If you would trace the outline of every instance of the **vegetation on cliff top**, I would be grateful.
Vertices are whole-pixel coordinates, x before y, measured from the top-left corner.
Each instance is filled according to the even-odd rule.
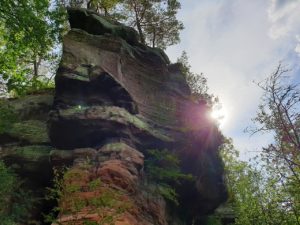
[[[86,7],[92,10],[102,13],[111,19],[118,19],[131,26],[135,27],[138,31],[141,42],[150,46],[164,48],[179,42],[179,33],[183,28],[182,23],[178,21],[176,17],[177,13],[180,8],[180,3],[176,0],[169,1],[163,0],[158,1],[148,0],[144,1],[128,0],[124,1],[116,0],[92,0],[88,1],[80,0],[74,0],[66,1],[62,0],[48,1],[50,0],[21,1],[3,0],[0,7],[0,96],[9,93],[15,95],[19,95],[51,86],[53,86],[53,76],[56,70],[60,56],[60,50],[61,38],[67,28],[66,9],[67,6],[78,7]]]
[[[152,47],[156,47],[164,49],[168,46],[176,44],[180,41],[179,33],[184,28],[182,23],[176,17],[177,13],[181,6],[179,0],[79,0],[64,0],[60,2],[65,6],[80,7],[86,7],[97,12],[101,13],[107,17],[120,21],[134,28],[138,31],[141,43],[146,44]]]
[[[226,172],[226,178],[230,196],[229,203],[234,210],[236,217],[235,224],[242,225],[262,224],[267,225],[279,224],[290,225],[300,225],[300,219],[300,129],[299,123],[300,119],[299,106],[300,108],[300,92],[299,85],[291,83],[287,74],[288,71],[280,64],[274,72],[265,81],[258,83],[264,92],[258,112],[254,119],[257,126],[247,130],[252,133],[271,132],[274,136],[274,142],[263,148],[261,152],[256,156],[248,161],[242,161],[238,159],[238,152],[234,147],[229,139],[223,145],[222,153],[225,164]]]

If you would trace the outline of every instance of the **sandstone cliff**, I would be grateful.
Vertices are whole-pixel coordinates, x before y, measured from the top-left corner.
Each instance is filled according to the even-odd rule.
[[[64,184],[74,188],[62,196],[58,204],[60,211],[57,217],[57,224],[99,224],[134,225],[143,224],[147,225],[188,224],[201,224],[201,217],[213,212],[216,207],[226,200],[226,190],[223,180],[223,170],[222,163],[218,155],[218,148],[222,142],[222,137],[213,121],[209,119],[207,106],[192,99],[189,88],[177,65],[170,64],[168,57],[159,49],[153,49],[139,43],[136,31],[131,28],[108,20],[90,11],[79,9],[68,9],[71,29],[63,39],[63,56],[55,78],[55,93],[49,92],[4,102],[19,118],[10,127],[0,134],[0,155],[8,164],[13,165],[23,177],[28,177],[34,189],[42,191],[48,185],[52,175],[52,168],[67,165],[69,169],[64,177]],[[181,174],[191,174],[193,179],[183,179],[179,182],[170,180],[165,182],[176,190],[178,204],[165,199],[154,179],[149,179],[145,162],[151,160],[153,149],[157,152],[170,152],[178,157]]]

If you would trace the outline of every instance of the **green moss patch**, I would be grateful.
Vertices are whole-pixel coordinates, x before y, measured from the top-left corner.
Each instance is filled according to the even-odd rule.
[[[26,120],[28,121],[24,121],[12,124],[11,128],[7,130],[7,134],[17,139],[22,140],[28,142],[32,144],[47,143],[49,143],[49,140],[47,132],[47,128],[46,123],[41,121],[35,120]]]
[[[21,161],[23,162],[26,161],[40,162],[43,159],[48,158],[53,147],[49,146],[31,145],[33,146],[13,147],[5,148],[1,149],[0,153],[0,157],[5,159],[8,158],[14,159],[16,160],[12,160],[17,163]]]
[[[124,149],[127,149],[128,147],[125,143],[119,142],[117,143],[110,143],[105,145],[105,150],[108,152],[120,152]]]
[[[42,158],[48,158],[52,147],[48,146],[25,146],[23,147],[19,147],[15,149],[15,155],[28,160],[33,161],[38,161]]]
[[[17,122],[19,118],[15,111],[13,107],[9,105],[7,101],[0,101],[0,134],[5,133],[6,130],[10,129],[13,123]]]
[[[71,108],[63,110],[59,110],[60,115],[65,118],[72,119],[97,120],[106,120],[119,123],[128,126],[132,126],[142,131],[144,131],[157,138],[161,140],[169,142],[173,140],[165,134],[160,130],[154,128],[149,124],[138,117],[129,113],[126,109],[114,106],[100,106],[88,107],[80,106],[76,106]]]

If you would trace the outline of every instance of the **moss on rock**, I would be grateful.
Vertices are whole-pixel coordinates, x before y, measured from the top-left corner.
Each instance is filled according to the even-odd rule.
[[[14,168],[18,169],[23,173],[29,172],[42,173],[44,169],[40,167],[44,167],[47,165],[44,163],[48,163],[48,167],[50,167],[49,158],[50,152],[53,148],[51,146],[31,145],[32,146],[27,146],[19,147],[21,146],[8,147],[2,148],[0,151],[0,158],[5,159],[3,160],[9,164],[7,165],[13,165]]]
[[[0,134],[6,133],[4,132],[9,129],[10,129],[13,123],[17,122],[19,118],[14,109],[11,105],[9,105],[7,101],[0,101]]]
[[[41,121],[35,120],[26,120],[28,121],[24,121],[12,124],[11,128],[6,131],[7,134],[14,138],[33,144],[49,143],[49,140],[47,132],[47,127],[46,123]]]
[[[19,120],[27,120],[32,119],[45,120],[51,107],[52,107],[53,101],[53,89],[49,89],[46,93],[42,94],[27,95],[19,98],[11,99],[1,99],[0,102],[0,112],[2,108],[8,109],[15,115],[16,115]]]
[[[123,150],[128,148],[128,145],[122,142],[116,142],[114,143],[110,143],[105,145],[105,152],[121,152]],[[103,149],[102,153],[104,151]]]
[[[32,145],[34,146],[30,146],[18,147],[14,149],[14,155],[17,157],[22,158],[29,161],[41,161],[42,158],[47,159],[49,158],[50,152],[52,149],[52,147],[50,146],[44,146]]]
[[[60,116],[61,116],[67,119],[93,120],[106,120],[119,123],[129,127],[132,126],[140,130],[148,133],[152,136],[164,141],[169,142],[173,140],[168,136],[161,130],[156,129],[149,124],[138,117],[129,113],[126,109],[114,106],[95,106],[91,107],[81,106],[76,106],[67,109],[59,110]]]

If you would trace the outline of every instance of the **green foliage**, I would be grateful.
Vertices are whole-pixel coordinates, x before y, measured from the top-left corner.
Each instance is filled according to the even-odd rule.
[[[225,165],[226,183],[227,181],[229,196],[229,200],[234,206],[236,216],[236,220],[235,224],[240,224],[249,225],[254,223],[255,220],[259,222],[256,224],[261,224],[262,220],[262,213],[260,207],[260,194],[260,189],[257,184],[257,179],[262,178],[253,174],[260,175],[256,173],[259,171],[254,171],[246,162],[242,162],[238,160],[238,151],[234,149],[233,145],[231,140],[226,140],[222,147],[223,147],[221,152]]]
[[[144,0],[140,1],[134,0],[124,0],[122,5],[123,7],[123,11],[126,16],[125,23],[136,28],[139,33],[141,42],[153,47],[158,47],[164,49],[168,46],[176,44],[180,41],[179,32],[184,28],[182,23],[176,19],[176,15],[181,6],[177,0]]]
[[[221,106],[218,97],[208,93],[207,78],[201,73],[202,74],[197,74],[191,71],[191,67],[188,61],[188,57],[186,52],[184,51],[183,51],[181,56],[177,59],[177,62],[180,66],[181,71],[185,78],[189,87],[192,93],[193,98],[198,101],[205,101],[207,105],[213,108],[220,108]]]
[[[88,9],[93,10],[99,13],[103,14],[107,17],[111,17],[116,19],[120,17],[121,16],[120,14],[116,12],[116,8],[119,3],[123,2],[123,0],[59,0],[58,3],[64,7],[85,7]]]
[[[24,94],[28,89],[37,90],[49,85],[49,77],[56,67],[56,62],[59,56],[57,52],[53,50],[54,45],[59,41],[62,30],[63,12],[54,6],[50,7],[50,1],[46,0],[36,0],[32,1],[22,0],[18,1],[8,0],[2,0],[0,6],[0,83],[5,86],[8,92],[12,91],[16,94]]]
[[[99,196],[94,198],[90,200],[90,204],[98,208],[105,207],[113,208],[116,204],[116,197],[114,192],[108,192],[110,191],[106,192],[105,192]]]
[[[21,181],[11,169],[6,167],[3,161],[0,161],[0,218],[1,224],[5,225],[9,225],[17,223],[22,223],[27,222],[30,216],[30,211],[33,205],[34,201],[30,193],[24,190],[21,186]]]
[[[0,134],[9,129],[12,127],[12,124],[18,121],[18,116],[11,106],[5,102],[1,102],[0,100]]]
[[[141,41],[153,47],[165,48],[179,42],[179,33],[183,28],[182,23],[177,20],[176,15],[180,7],[180,3],[176,0],[144,0],[142,1],[132,0],[35,0],[31,1],[23,0],[18,1],[10,0],[2,0],[0,6],[0,96],[4,93],[9,93],[13,95],[21,95],[53,86],[53,76],[56,70],[61,53],[59,47],[62,35],[66,29],[66,12],[63,6],[84,7],[98,11],[113,19],[122,20],[128,25],[134,26],[139,32]]]
[[[102,225],[109,224],[113,225],[119,215],[131,207],[130,202],[124,202],[121,197],[122,196],[122,192],[108,187],[102,183],[99,178],[90,181],[85,184],[81,184],[81,180],[85,178],[87,165],[83,165],[78,168],[70,168],[72,169],[63,168],[54,170],[54,178],[53,187],[48,189],[47,199],[56,201],[57,204],[48,215],[45,215],[45,222],[53,223],[54,222],[58,223],[57,218],[58,212],[62,215],[70,214],[75,216],[75,225],[76,223],[76,215],[83,209],[85,209],[85,213],[98,214],[102,221],[96,222],[85,220],[84,224]],[[93,192],[94,196],[90,198],[81,197],[80,192]]]
[[[63,178],[63,174],[66,170],[66,168],[62,168],[60,169],[54,168],[54,171],[53,186],[47,188],[47,193],[45,197],[46,200],[54,202],[53,201],[58,205],[59,200],[63,194],[63,190],[64,186],[62,176]],[[59,213],[61,209],[57,206],[55,206],[48,215],[44,215],[45,221],[47,223],[51,223],[55,221],[56,219],[57,214]]]
[[[121,2],[121,0],[89,0],[87,3],[87,8],[92,9],[93,9],[98,12],[102,13],[106,16],[109,16],[109,12],[116,7],[117,4]]]
[[[264,132],[272,132],[274,135],[274,141],[268,146],[263,149],[263,158],[267,164],[275,164],[277,172],[283,174],[287,181],[297,182],[300,187],[300,109],[300,86],[290,81],[289,76],[285,73],[289,72],[281,65],[279,65],[273,74],[264,81],[257,84],[264,91],[259,108],[258,112],[254,120],[256,127],[247,130],[254,134]]]
[[[97,179],[92,181],[88,184],[89,190],[94,191],[96,191],[98,187],[99,188],[101,185],[101,180],[99,179]]]
[[[193,176],[189,174],[185,174],[181,172],[179,165],[180,162],[177,156],[173,153],[166,149],[162,150],[152,149],[147,152],[148,155],[145,161],[145,169],[149,180],[155,182],[157,185],[157,189],[158,193],[162,195],[166,199],[178,205],[177,195],[176,190],[171,186],[173,185],[180,184],[180,181],[185,180],[192,180]]]
[[[223,145],[222,154],[225,163],[226,177],[230,197],[229,201],[233,204],[236,215],[236,224],[241,225],[264,224],[274,225],[278,224],[283,225],[300,225],[300,182],[300,133],[299,124],[300,90],[298,85],[289,81],[291,81],[286,74],[288,71],[279,64],[274,73],[273,73],[262,82],[257,85],[263,90],[263,94],[258,112],[254,119],[256,127],[247,129],[251,134],[268,132],[274,135],[274,139],[272,143],[262,149],[261,153],[248,162],[239,161],[237,152],[232,144],[231,140],[227,140]]]
[[[47,123],[36,120],[28,120],[26,121],[18,122],[11,125],[9,129],[7,129],[6,134],[7,132],[10,136],[25,140],[31,143],[45,143],[49,142],[49,138],[48,137],[46,124]]]
[[[184,51],[183,51],[181,56],[177,59],[177,63],[181,64],[180,65],[181,71],[185,77],[188,84],[192,92],[192,93],[196,93],[203,96],[203,95],[207,94],[208,91],[207,80],[203,75],[202,73],[200,74],[196,74],[191,71],[191,67],[188,61],[188,56],[186,52]]]
[[[224,144],[221,152],[225,163],[226,180],[227,182],[229,194],[229,201],[234,207],[236,219],[234,223],[238,225],[267,224],[273,225],[278,224],[289,225],[299,224],[299,216],[292,199],[291,193],[287,192],[285,186],[280,177],[280,174],[276,174],[269,170],[258,157],[254,159],[253,164],[245,162],[239,160],[237,150],[234,149],[231,140],[227,140]],[[294,186],[292,190],[296,192],[299,190],[299,186]]]
[[[101,13],[108,17],[122,22],[137,29],[141,42],[150,46],[164,49],[168,46],[176,44],[180,41],[179,33],[184,28],[182,22],[178,21],[176,17],[177,13],[181,6],[179,1],[175,0],[60,0],[61,4],[65,6],[80,7],[86,7]]]
[[[281,208],[284,209],[286,215],[289,215],[289,218],[283,217],[283,224],[287,223],[300,224],[300,166],[300,109],[300,86],[292,81],[287,73],[290,71],[279,64],[274,72],[263,81],[257,84],[263,90],[263,94],[257,115],[254,119],[256,127],[247,130],[253,134],[267,132],[272,133],[274,137],[274,141],[262,150],[260,157],[267,175],[271,180],[270,185],[276,188],[270,190],[276,197],[273,204],[281,204]],[[274,192],[276,189],[278,192]]]
[[[218,217],[212,216],[208,216],[208,218],[206,220],[204,225],[222,225],[222,223]]]

